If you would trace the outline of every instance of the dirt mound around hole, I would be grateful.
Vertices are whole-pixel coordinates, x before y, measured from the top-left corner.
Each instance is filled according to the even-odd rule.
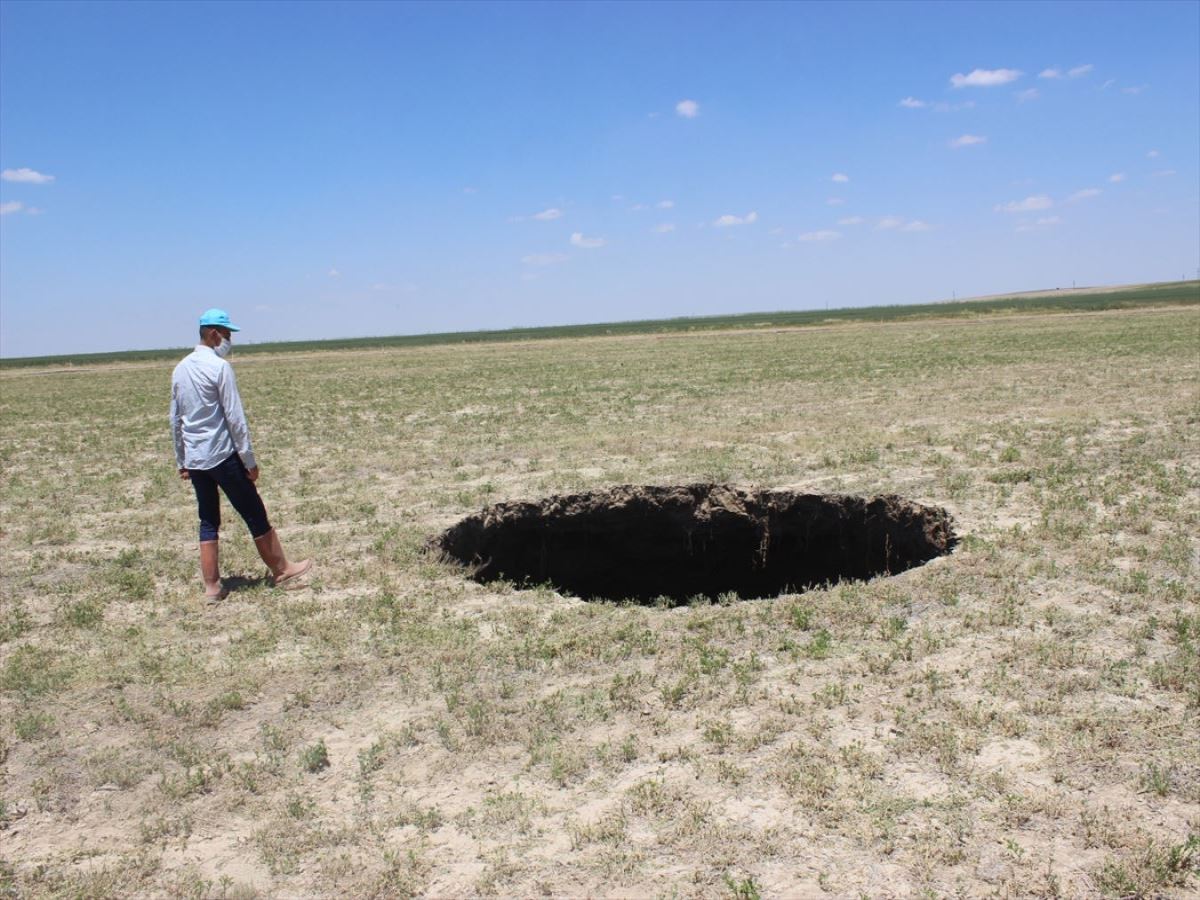
[[[552,584],[557,590],[587,599],[652,601],[663,596],[679,603],[699,595],[713,597],[730,592],[742,598],[770,597],[849,579],[861,580],[902,572],[950,552],[956,541],[951,518],[944,509],[919,505],[898,496],[819,495],[767,490],[750,492],[717,483],[674,486],[622,486],[599,492],[549,497],[537,502],[500,503],[466,518],[430,541],[430,548],[467,567],[475,581],[509,580],[521,584]]]

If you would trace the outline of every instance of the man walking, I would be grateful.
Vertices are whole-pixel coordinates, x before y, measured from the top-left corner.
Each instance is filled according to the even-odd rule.
[[[250,529],[259,554],[271,571],[271,585],[287,588],[301,587],[300,577],[311,569],[311,560],[293,563],[287,559],[255,485],[259,473],[232,367],[225,359],[231,349],[232,333],[240,330],[222,309],[209,309],[200,318],[200,344],[173,369],[170,415],[177,465],[181,479],[191,481],[198,502],[201,570],[207,600],[218,601],[226,595],[220,580],[218,542],[221,519],[218,486]]]

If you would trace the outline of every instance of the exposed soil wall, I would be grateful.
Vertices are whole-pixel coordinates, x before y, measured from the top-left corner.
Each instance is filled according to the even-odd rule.
[[[469,568],[470,576],[481,583],[503,578],[519,583],[551,583],[559,590],[588,599],[631,599],[647,602],[664,596],[680,603],[694,596],[733,593],[743,598],[776,596],[846,579],[865,579],[902,572],[951,551],[956,541],[951,518],[945,510],[916,504],[897,496],[814,495],[771,490],[750,492],[717,483],[674,486],[622,486],[599,492],[549,497],[538,502],[499,503],[465,519],[430,541],[432,548]]]

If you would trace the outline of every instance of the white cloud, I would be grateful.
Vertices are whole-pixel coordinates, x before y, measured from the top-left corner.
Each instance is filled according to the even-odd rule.
[[[798,235],[797,240],[804,242],[817,242],[835,240],[842,236],[839,232],[832,230],[817,230],[819,231],[808,232]]]
[[[521,262],[527,265],[538,266],[548,266],[558,264],[564,262],[569,258],[566,254],[558,253],[537,253],[527,255],[521,258]]]
[[[1053,204],[1050,198],[1045,195],[1033,195],[1018,201],[1011,201],[1007,203],[997,205],[994,211],[1009,213],[1018,213],[1035,211],[1050,208]]]
[[[1015,232],[1030,232],[1042,230],[1048,227],[1062,223],[1058,216],[1041,217],[1033,222],[1026,220],[1019,222],[1015,227]]]
[[[464,194],[471,195],[478,193],[478,189],[471,186],[467,186],[463,187],[462,191]]]
[[[1105,81],[1101,86],[1101,90],[1105,90],[1117,83],[1115,78],[1110,78]]]
[[[1097,188],[1091,187],[1077,191],[1068,197],[1067,202],[1074,203],[1100,195],[1103,192]]]
[[[848,183],[850,180],[849,176],[843,173],[836,173],[832,175],[831,180],[836,183]]]
[[[730,214],[722,215],[712,223],[716,227],[722,227],[752,224],[756,222],[758,217],[756,212],[752,211],[744,216],[738,216]]]
[[[1156,149],[1150,149],[1146,154],[1147,158],[1151,158],[1152,159],[1157,158],[1162,154]]]
[[[966,75],[960,74],[953,75],[950,80],[954,88],[970,87],[988,87],[1001,85],[1009,83],[1020,77],[1022,73],[1018,70],[1004,68],[992,70],[976,69]]]
[[[905,232],[921,232],[930,230],[932,226],[920,220],[913,220],[902,226],[901,230]]]
[[[1139,94],[1149,86],[1144,84],[1143,85],[1126,87],[1122,88],[1122,93],[1129,95],[1135,95]]]
[[[902,218],[891,216],[885,216],[879,220],[876,226],[877,229],[886,230],[894,229],[900,227],[905,222]]]
[[[1063,73],[1057,68],[1052,67],[1044,69],[1037,77],[1044,79],[1058,79],[1063,77]]]
[[[663,223],[658,225],[653,229],[655,233],[666,233],[674,231],[676,228],[675,224],[671,223]]]
[[[630,207],[631,211],[641,211],[647,208],[646,204],[640,203],[636,203]]]
[[[532,218],[539,221],[551,221],[560,218],[563,214],[561,210],[557,208],[549,208],[533,215]]]
[[[1067,71],[1068,77],[1073,78],[1077,78],[1085,76],[1093,71],[1094,67],[1091,63],[1074,67]]]
[[[689,118],[694,118],[698,116],[699,110],[699,105],[695,100],[686,99],[676,103],[675,110],[680,117]]]
[[[1122,172],[1112,174],[1108,178],[1109,183],[1118,183],[1122,182],[1126,180],[1126,174]]]
[[[1016,95],[1018,102],[1025,103],[1037,99],[1040,95],[1038,88],[1030,88],[1019,92]]]
[[[826,201],[827,205],[834,206],[844,205],[846,201],[844,198],[836,197],[829,197]]]
[[[928,106],[927,102],[910,96],[902,99],[898,105],[905,108],[916,109]]]
[[[1153,172],[1153,177],[1167,177],[1172,176],[1176,174],[1176,170],[1172,169],[1165,169]]]
[[[949,142],[949,146],[954,149],[977,145],[986,143],[987,137],[969,134],[964,134]]]
[[[8,202],[0,203],[0,215],[7,215],[21,211],[25,207],[21,201],[10,201]]]
[[[0,176],[4,181],[33,184],[44,184],[51,183],[55,180],[55,176],[41,173],[29,168],[24,167],[17,169],[6,169],[0,172]]]
[[[660,201],[655,206],[660,209],[672,209],[675,205],[674,201],[669,199],[665,199]]]
[[[843,226],[848,226],[860,224],[865,220],[859,216],[850,216],[842,218],[837,221],[837,224]]]
[[[966,109],[973,109],[976,102],[968,100],[957,104],[952,104],[943,101],[934,104],[933,108],[936,112],[943,113],[955,112]]]
[[[580,232],[574,232],[570,238],[570,243],[577,247],[585,249],[593,249],[602,247],[606,244],[606,240],[601,237],[594,237],[590,238],[586,237]]]
[[[330,268],[326,274],[330,277],[336,277],[340,276],[339,270],[335,268]]]

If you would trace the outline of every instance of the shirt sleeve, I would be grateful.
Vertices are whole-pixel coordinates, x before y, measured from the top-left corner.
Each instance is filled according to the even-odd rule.
[[[182,431],[182,419],[179,407],[176,385],[173,381],[171,389],[170,411],[169,415],[177,468],[181,471],[184,467],[184,447]]]
[[[232,367],[227,363],[222,367],[218,385],[220,402],[235,448],[247,469],[255,468],[256,464],[248,427]]]

